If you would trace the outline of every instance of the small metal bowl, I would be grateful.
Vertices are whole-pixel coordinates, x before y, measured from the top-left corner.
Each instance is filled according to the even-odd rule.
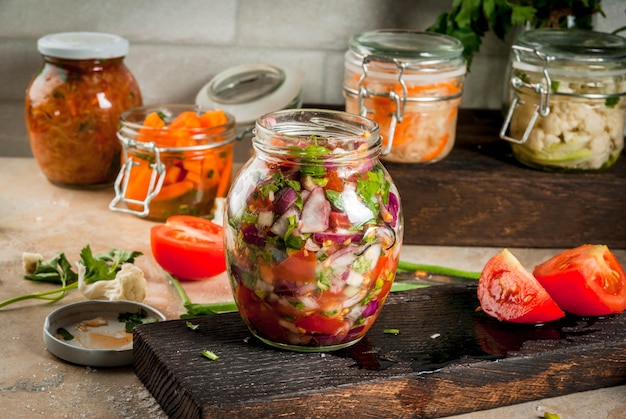
[[[126,313],[138,314],[142,310],[146,312],[147,317],[162,321],[166,320],[165,316],[158,311],[142,303],[126,301],[88,300],[67,305],[52,312],[45,319],[43,330],[43,339],[49,351],[61,359],[76,364],[94,367],[116,367],[129,365],[133,363],[132,342],[132,333],[125,333],[125,323],[118,321],[118,315]],[[98,318],[103,318],[107,320],[106,324],[99,326],[85,326],[91,321]],[[59,329],[69,333],[74,337],[70,340],[65,340]]]

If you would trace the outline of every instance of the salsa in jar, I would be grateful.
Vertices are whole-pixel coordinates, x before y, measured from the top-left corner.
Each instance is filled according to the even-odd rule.
[[[26,123],[32,152],[42,171],[49,181],[60,186],[79,188],[90,188],[110,186],[119,172],[121,147],[116,135],[120,115],[125,110],[142,105],[142,96],[136,80],[124,63],[129,47],[128,40],[115,35],[89,32],[75,32],[48,35],[38,39],[38,49],[44,60],[42,67],[31,81],[26,91],[25,104]]]
[[[381,143],[377,124],[372,120],[342,112],[314,110],[287,110],[269,114],[257,120],[253,142],[255,154],[240,171],[228,195],[226,207],[225,244],[228,274],[239,312],[253,334],[267,344],[284,349],[306,352],[335,350],[354,344],[362,338],[375,321],[390,291],[399,259],[403,233],[403,222],[399,194],[390,176],[378,159]]]

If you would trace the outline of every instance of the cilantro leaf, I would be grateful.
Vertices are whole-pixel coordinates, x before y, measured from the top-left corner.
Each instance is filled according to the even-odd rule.
[[[117,272],[121,269],[121,265],[125,263],[133,263],[135,258],[143,254],[136,251],[126,251],[114,249],[105,254],[93,255],[90,246],[88,245],[80,251],[81,261],[86,270],[84,280],[87,285],[102,280],[110,280],[115,279]]]
[[[25,275],[25,278],[30,280],[68,285],[78,281],[78,276],[72,269],[71,263],[68,260],[64,253],[58,253],[50,259],[37,262],[34,272],[31,274]]]

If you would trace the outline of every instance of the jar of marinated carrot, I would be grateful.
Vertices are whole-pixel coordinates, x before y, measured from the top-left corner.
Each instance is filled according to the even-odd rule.
[[[123,113],[120,118],[118,137],[123,147],[122,166],[114,185],[115,195],[109,206],[110,210],[132,214],[152,220],[163,221],[172,215],[191,215],[213,218],[217,198],[226,197],[232,179],[233,147],[236,138],[234,117],[220,109],[212,109],[191,105],[163,105],[134,108]]]
[[[345,55],[344,92],[346,111],[368,117],[378,122],[383,139],[381,158],[388,161],[404,163],[430,163],[439,161],[448,155],[455,143],[457,114],[462,95],[466,70],[466,65],[462,55],[463,46],[457,39],[441,34],[404,30],[377,30],[357,34],[351,37],[349,48]]]
[[[224,228],[227,268],[232,290],[239,312],[253,334],[265,343],[278,348],[304,352],[329,351],[347,347],[359,341],[373,325],[386,300],[395,276],[403,235],[403,221],[399,194],[394,182],[378,158],[381,147],[378,125],[370,119],[344,112],[309,109],[275,111],[257,120],[252,141],[255,154],[239,172],[227,197]]]
[[[26,123],[32,152],[42,171],[49,181],[60,186],[79,188],[92,188],[110,186],[119,172],[121,146],[116,136],[119,117],[123,111],[142,105],[142,96],[136,80],[124,63],[124,58],[130,49],[127,39],[112,34],[88,32],[72,32],[47,35],[38,40],[37,47],[43,58],[43,65],[28,86],[25,99],[25,109]]]

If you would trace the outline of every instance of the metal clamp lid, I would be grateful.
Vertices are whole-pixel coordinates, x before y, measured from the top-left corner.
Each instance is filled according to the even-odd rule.
[[[148,215],[150,210],[149,206],[151,201],[160,193],[165,178],[166,166],[162,161],[160,155],[162,150],[153,142],[145,143],[130,140],[128,143],[128,148],[138,148],[150,152],[154,154],[154,163],[149,164],[152,169],[149,185],[144,200],[126,198],[131,172],[134,166],[138,165],[130,155],[129,157],[126,148],[124,148],[125,157],[125,161],[115,181],[114,186],[115,196],[108,206],[110,210],[144,217]],[[133,205],[140,206],[141,210],[134,210],[129,207]],[[117,206],[121,203],[126,204],[126,207]]]
[[[534,126],[538,116],[547,117],[550,112],[550,93],[551,79],[548,70],[548,65],[555,58],[545,54],[540,51],[526,47],[515,45],[512,48],[518,61],[520,52],[535,54],[543,63],[542,73],[544,78],[536,83],[528,83],[516,75],[511,78],[511,83],[515,92],[504,122],[499,134],[500,138],[518,144],[522,144],[526,142]],[[507,135],[506,134],[514,113],[518,106],[524,103],[517,94],[517,90],[523,87],[525,87],[533,90],[540,95],[540,101],[539,105],[535,105],[535,110],[521,138],[517,139]]]

